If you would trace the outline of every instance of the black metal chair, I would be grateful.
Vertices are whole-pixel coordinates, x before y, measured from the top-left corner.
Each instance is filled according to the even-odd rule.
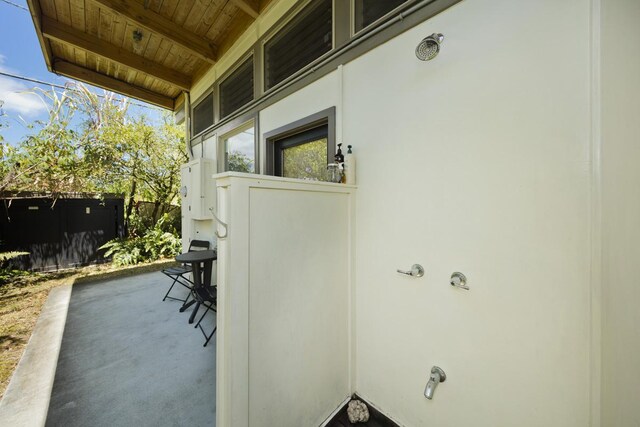
[[[205,336],[206,340],[203,347],[207,347],[206,346],[215,333],[217,329],[217,320],[216,325],[211,333],[208,336],[204,329],[201,325],[202,320],[203,320],[208,312],[212,311],[217,314],[217,286],[207,287],[203,286],[199,288],[194,290],[196,295],[201,304],[207,307],[205,311],[195,326],[195,328],[200,328],[201,332]]]
[[[192,271],[191,265],[183,264],[179,266],[163,269],[162,273],[174,280],[165,295],[163,301],[169,299],[181,301],[184,305],[191,294],[194,283],[187,277]],[[207,241],[199,240],[191,240],[188,251],[189,252],[200,250],[209,250],[211,244]],[[171,291],[176,283],[178,283],[186,288],[190,291],[184,299],[176,298],[169,295]]]

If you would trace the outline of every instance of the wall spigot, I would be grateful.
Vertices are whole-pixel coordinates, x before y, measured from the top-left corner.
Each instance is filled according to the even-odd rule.
[[[427,399],[432,400],[435,390],[438,384],[446,380],[446,374],[441,368],[437,366],[432,366],[430,378],[426,386],[424,394]]]

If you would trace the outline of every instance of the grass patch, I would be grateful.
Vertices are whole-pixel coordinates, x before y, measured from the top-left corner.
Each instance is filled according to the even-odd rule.
[[[16,367],[29,340],[43,305],[47,298],[50,290],[55,287],[67,284],[126,276],[145,272],[156,271],[165,267],[172,260],[162,260],[154,262],[125,268],[106,264],[67,271],[50,273],[36,273],[26,276],[16,277],[12,282],[0,285],[0,398],[2,397]]]

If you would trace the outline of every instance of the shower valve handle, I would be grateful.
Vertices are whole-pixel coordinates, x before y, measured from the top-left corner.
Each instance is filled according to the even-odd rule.
[[[424,269],[421,265],[417,264],[415,264],[411,267],[411,271],[405,271],[398,269],[397,270],[398,273],[404,274],[413,277],[422,277],[424,274]]]

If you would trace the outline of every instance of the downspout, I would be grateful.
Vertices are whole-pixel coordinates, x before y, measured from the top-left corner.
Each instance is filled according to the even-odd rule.
[[[190,161],[194,159],[190,138],[191,136],[190,132],[191,128],[190,123],[191,121],[190,110],[191,112],[190,94],[188,91],[183,91],[184,99],[185,99],[184,103],[185,113],[185,136],[186,151]]]

